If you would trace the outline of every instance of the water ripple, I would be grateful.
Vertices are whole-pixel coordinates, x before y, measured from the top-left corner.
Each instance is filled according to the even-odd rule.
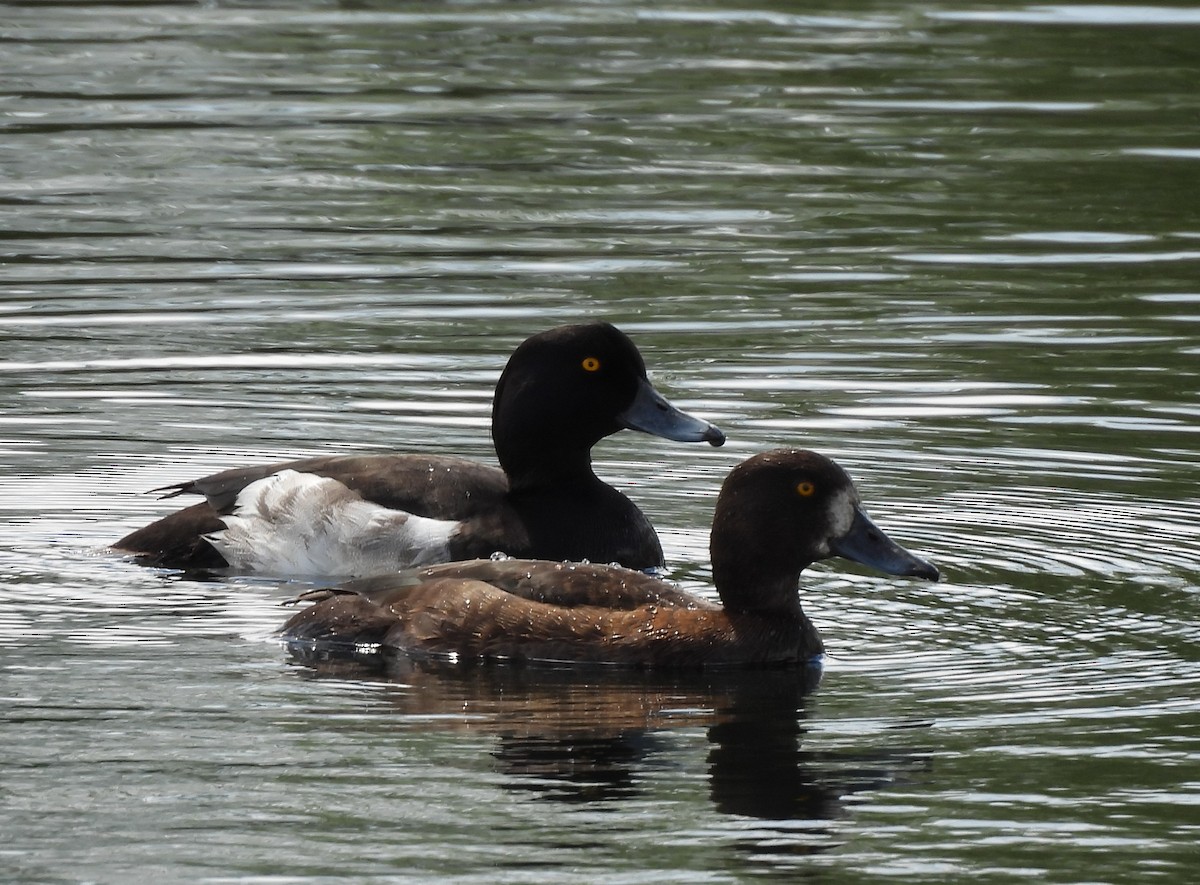
[[[498,3],[396,9],[355,4],[288,10],[202,5],[9,5],[0,26],[6,204],[0,364],[0,651],[5,682],[5,871],[12,880],[260,877],[492,881],[827,879],[1185,879],[1194,866],[1200,627],[1197,498],[1195,139],[1194,9],[1107,4],[916,10],[902,4],[797,11],[697,4],[546,6]],[[783,672],[738,679],[611,678],[476,667],[453,672],[323,673],[290,663],[274,635],[298,586],[253,579],[198,580],[136,567],[104,545],[172,506],[144,490],[233,466],[314,454],[402,449],[494,458],[486,427],[491,390],[509,352],[531,330],[584,317],[610,318],[636,338],[656,383],[676,402],[722,424],[730,443],[716,451],[623,433],[596,446],[596,471],[638,501],[660,528],[668,560],[685,587],[712,594],[706,539],[716,490],[733,463],[780,444],[820,449],[848,467],[882,527],[944,569],[937,585],[886,577],[834,560],[806,572],[800,597],[830,648],[823,685],[814,695]]]

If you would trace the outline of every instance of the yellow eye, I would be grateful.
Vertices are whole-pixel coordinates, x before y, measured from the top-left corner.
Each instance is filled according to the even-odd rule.
[[[588,372],[597,372],[601,367],[601,362],[598,358],[589,356],[583,359],[581,365],[584,370]]]
[[[796,493],[803,497],[810,497],[815,493],[816,489],[815,485],[811,481],[805,480],[798,483],[796,487]]]

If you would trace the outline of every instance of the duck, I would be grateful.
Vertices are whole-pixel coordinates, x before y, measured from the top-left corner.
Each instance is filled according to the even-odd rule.
[[[229,470],[154,490],[167,498],[195,494],[205,498],[122,537],[112,547],[143,565],[200,572],[284,573],[331,581],[428,564],[504,554],[522,558],[614,562],[639,570],[664,566],[662,547],[650,521],[629,498],[594,475],[590,449],[605,438],[626,428],[677,441],[723,445],[726,436],[715,425],[675,408],[650,382],[644,359],[631,339],[611,323],[599,321],[559,326],[527,337],[511,355],[494,390],[491,430],[499,467],[456,456],[400,453],[326,456]]]
[[[710,555],[716,600],[684,590],[664,578],[615,565],[509,559],[491,559],[437,565],[392,575],[380,575],[306,593],[294,600],[314,603],[291,616],[280,633],[297,658],[354,656],[367,649],[454,660],[618,665],[644,669],[818,665],[825,651],[820,633],[802,609],[799,592],[800,573],[811,563],[839,556],[892,575],[939,581],[938,568],[894,542],[870,519],[848,474],[830,458],[805,449],[777,449],[750,457],[730,471],[717,497],[710,536]]]

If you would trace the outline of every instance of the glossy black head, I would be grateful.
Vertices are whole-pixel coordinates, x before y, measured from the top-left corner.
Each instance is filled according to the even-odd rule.
[[[498,382],[493,406],[492,435],[500,462],[517,486],[524,479],[573,472],[590,464],[590,449],[597,441],[624,428],[637,429],[675,440],[723,443],[724,437],[714,426],[677,410],[650,386],[643,358],[630,339],[608,322],[557,327],[527,339],[513,353]]]
[[[895,544],[866,516],[851,478],[833,461],[812,451],[783,449],[757,455],[736,466],[724,483],[717,503],[710,546],[716,586],[727,608],[765,610],[790,608],[798,604],[796,591],[801,570],[813,562],[840,555],[892,574],[938,579],[937,568]]]

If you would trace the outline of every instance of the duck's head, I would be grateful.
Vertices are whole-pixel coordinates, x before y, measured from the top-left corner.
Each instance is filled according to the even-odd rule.
[[[796,591],[800,572],[811,563],[838,555],[889,574],[939,580],[938,568],[892,541],[864,512],[855,486],[846,472],[830,459],[808,450],[782,449],[757,455],[735,467],[723,484],[716,507],[710,544],[715,583],[727,608],[746,610],[790,609],[799,603]]]
[[[717,447],[724,442],[724,434],[712,424],[682,412],[667,401],[649,382],[643,357],[630,339],[611,324],[601,322],[558,327],[529,337],[513,352],[498,382],[493,405],[492,434],[501,463],[512,473],[561,456],[575,459],[601,439],[622,429],[634,429],[677,441],[705,441]]]

